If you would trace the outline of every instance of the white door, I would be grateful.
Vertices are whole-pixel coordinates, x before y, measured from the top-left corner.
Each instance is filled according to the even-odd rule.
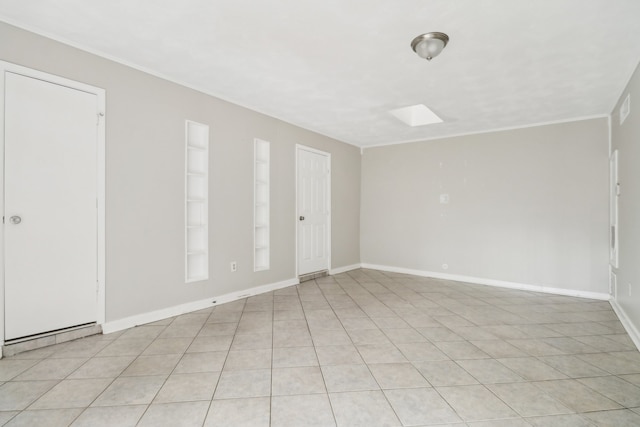
[[[302,147],[297,147],[297,196],[298,218],[298,276],[310,273],[329,269],[330,193],[330,159],[328,154],[309,150]]]
[[[97,321],[97,149],[98,135],[97,116],[98,108],[96,95],[49,82],[13,73],[5,72],[5,177],[4,231],[5,241],[5,340],[27,336]]]

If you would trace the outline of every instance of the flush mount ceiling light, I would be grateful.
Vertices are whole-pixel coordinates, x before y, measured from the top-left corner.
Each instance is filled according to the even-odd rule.
[[[428,61],[440,54],[449,41],[449,38],[447,34],[439,32],[430,32],[417,36],[411,43],[411,47],[420,57],[428,60]]]

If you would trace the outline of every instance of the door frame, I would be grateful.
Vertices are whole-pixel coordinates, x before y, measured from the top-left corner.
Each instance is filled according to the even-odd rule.
[[[299,228],[298,191],[298,184],[299,180],[298,171],[298,154],[301,150],[310,152],[327,157],[328,174],[327,193],[328,221],[327,232],[327,248],[328,254],[327,271],[331,271],[331,253],[332,215],[331,192],[331,178],[332,174],[331,170],[331,153],[323,151],[307,146],[299,144],[296,144],[295,149],[295,214],[294,218],[295,224],[295,277],[299,278],[299,261],[298,232]]]
[[[610,189],[609,194],[609,220],[610,224],[609,233],[609,264],[614,268],[619,268],[619,189],[619,157],[618,150],[614,150],[610,155],[609,164],[610,179],[609,184]]]
[[[5,158],[4,154],[5,144],[5,107],[4,103],[5,95],[5,74],[9,72],[67,87],[73,89],[96,95],[98,104],[96,113],[97,129],[97,188],[97,284],[97,304],[96,323],[100,325],[104,324],[106,315],[105,304],[106,285],[105,262],[105,113],[105,89],[96,87],[8,62],[0,61],[0,189],[0,210],[3,214],[5,210],[4,201],[5,181]],[[5,300],[4,296],[5,284],[4,269],[0,277],[0,348],[5,344]],[[5,247],[4,224],[0,229],[0,261],[4,267],[5,255]]]

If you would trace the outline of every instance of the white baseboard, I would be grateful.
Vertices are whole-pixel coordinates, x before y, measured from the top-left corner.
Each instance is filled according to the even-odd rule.
[[[426,271],[372,264],[362,263],[362,268],[414,275],[417,276],[464,282],[513,289],[546,293],[608,301],[610,298],[610,294],[558,288],[541,285],[536,285],[482,278],[460,275]]]
[[[640,333],[633,323],[631,321],[621,306],[613,298],[609,301],[612,307],[626,331],[634,343],[637,349],[640,350]]]
[[[334,275],[361,268],[361,264],[357,263],[359,264],[354,264],[336,268],[334,269],[330,269],[329,273],[330,275]]]
[[[113,321],[107,322],[102,325],[103,333],[106,334],[122,330],[140,325],[157,321],[183,314],[204,309],[229,302],[295,285],[299,284],[298,278],[292,278],[287,280],[270,284],[262,285],[240,291],[178,305],[162,309],[136,315]]]

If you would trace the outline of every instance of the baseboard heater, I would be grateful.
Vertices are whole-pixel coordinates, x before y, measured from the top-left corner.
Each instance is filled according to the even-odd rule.
[[[41,338],[66,332],[84,328],[89,327],[96,325],[96,321],[83,324],[77,325],[70,327],[62,328],[45,332],[7,340],[4,343],[4,345],[9,345]]]

